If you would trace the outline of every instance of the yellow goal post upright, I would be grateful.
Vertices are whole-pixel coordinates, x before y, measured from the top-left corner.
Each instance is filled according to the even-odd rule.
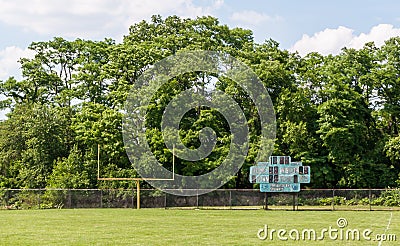
[[[165,181],[171,181],[175,180],[175,174],[174,170],[175,166],[175,159],[174,146],[172,152],[173,156],[172,163],[172,178],[168,179],[164,178],[149,177],[145,178],[141,177],[139,178],[135,178],[115,177],[100,177],[100,146],[98,143],[97,158],[97,180],[104,181],[134,181],[136,186],[137,196],[136,200],[137,204],[137,209],[140,209],[140,181],[144,180]]]

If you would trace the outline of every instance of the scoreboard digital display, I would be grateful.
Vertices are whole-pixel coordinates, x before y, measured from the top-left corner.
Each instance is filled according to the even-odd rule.
[[[251,183],[260,183],[260,192],[300,192],[300,183],[310,183],[310,166],[302,166],[302,162],[291,162],[291,156],[270,156],[269,162],[260,162],[255,166],[250,167],[250,174],[249,178]]]

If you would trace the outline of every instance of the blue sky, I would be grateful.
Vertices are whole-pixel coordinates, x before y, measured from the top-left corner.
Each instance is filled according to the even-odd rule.
[[[16,61],[22,56],[28,57],[34,55],[26,48],[32,41],[49,40],[56,35],[69,39],[81,38],[90,39],[102,39],[108,37],[120,41],[123,35],[127,33],[130,25],[143,19],[149,19],[152,14],[161,14],[162,16],[175,15],[194,18],[201,15],[211,15],[219,18],[220,22],[231,27],[243,27],[253,30],[256,42],[262,42],[266,39],[271,38],[279,42],[281,48],[296,51],[303,55],[311,51],[317,51],[323,54],[337,54],[343,46],[361,48],[366,41],[375,41],[378,46],[390,37],[400,35],[400,1],[390,0],[366,0],[360,1],[352,0],[342,1],[292,0],[274,1],[248,0],[244,1],[234,0],[195,0],[191,1],[177,0],[147,0],[30,0],[0,0],[0,80],[6,79],[10,76],[20,77],[19,65]]]
[[[363,0],[365,1],[349,0],[346,1],[342,0],[328,1],[318,0],[298,0],[264,1],[248,0],[246,1],[227,1],[233,11],[241,12],[243,9],[251,10],[271,16],[280,16],[281,20],[273,23],[266,21],[260,25],[256,25],[252,26],[258,41],[262,41],[266,38],[271,37],[281,43],[282,48],[289,48],[305,34],[311,35],[329,28],[334,29],[340,26],[345,26],[354,30],[355,34],[366,33],[374,26],[385,23],[400,26],[400,1],[391,1]],[[233,23],[229,18],[229,14],[222,9],[216,13],[221,16],[221,20],[228,23]],[[239,25],[244,23],[234,23]]]

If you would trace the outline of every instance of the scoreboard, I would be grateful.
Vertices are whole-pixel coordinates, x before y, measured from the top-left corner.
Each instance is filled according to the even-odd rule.
[[[300,192],[300,183],[310,183],[310,166],[302,166],[302,162],[292,162],[290,156],[270,156],[269,162],[258,162],[256,166],[250,167],[250,174],[249,178],[251,183],[260,183],[260,192]]]

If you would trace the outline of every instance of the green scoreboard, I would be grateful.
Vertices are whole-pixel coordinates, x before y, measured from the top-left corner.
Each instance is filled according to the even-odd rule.
[[[292,162],[290,156],[270,156],[269,162],[258,162],[256,166],[250,167],[250,174],[249,178],[251,183],[260,183],[260,192],[300,192],[300,183],[310,183],[310,166],[302,166],[302,162]]]

